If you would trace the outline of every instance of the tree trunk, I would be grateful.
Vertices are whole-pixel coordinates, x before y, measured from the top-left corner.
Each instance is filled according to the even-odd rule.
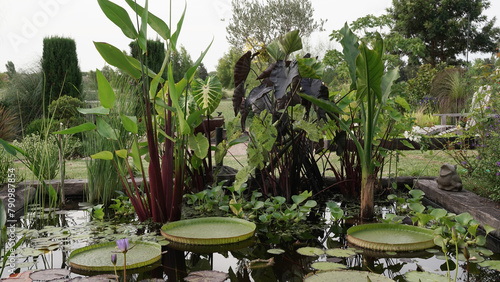
[[[374,188],[376,179],[376,175],[369,174],[367,179],[363,179],[362,183],[361,196],[361,210],[360,215],[361,219],[367,220],[371,220],[374,216]]]

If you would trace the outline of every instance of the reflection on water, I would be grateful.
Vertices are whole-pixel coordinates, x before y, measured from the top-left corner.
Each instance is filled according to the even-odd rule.
[[[349,247],[343,236],[347,226],[331,226],[330,217],[327,211],[324,215],[327,224],[323,231],[301,235],[302,239],[276,243],[277,238],[269,238],[259,233],[254,242],[246,242],[235,248],[221,248],[216,251],[203,249],[191,249],[187,251],[174,245],[170,248],[164,248],[167,252],[163,255],[161,266],[143,273],[132,274],[133,280],[138,281],[151,277],[165,279],[172,281],[180,281],[191,272],[201,270],[212,270],[228,273],[231,278],[240,281],[302,281],[305,275],[314,271],[311,267],[312,262],[322,261],[337,262],[345,265],[350,269],[370,271],[383,274],[397,281],[404,281],[404,274],[409,271],[422,270],[446,275],[446,262],[437,249],[429,251],[400,254],[370,252],[365,250],[358,250],[355,256],[345,258],[329,257],[325,255],[317,257],[306,257],[295,252],[299,247],[312,246],[327,249]],[[126,222],[114,222],[94,220],[87,210],[72,210],[58,211],[50,217],[42,209],[36,208],[31,212],[19,219],[16,229],[19,239],[24,233],[28,236],[16,253],[18,272],[29,270],[57,268],[67,268],[66,260],[72,250],[92,244],[127,238],[134,240],[158,241],[163,239],[152,227],[130,219]],[[458,281],[473,281],[496,281],[499,272],[480,267],[474,263],[469,264],[469,272],[467,272],[467,265],[462,257],[458,267]],[[266,260],[274,257],[272,266],[252,269],[250,265],[253,260]],[[450,267],[454,278],[456,259],[454,253],[449,252]],[[285,253],[278,255],[271,254],[266,251],[276,248],[284,249]],[[500,255],[494,254],[491,258],[500,259]],[[3,277],[8,276],[8,272],[4,270]],[[80,275],[72,272],[72,278]]]

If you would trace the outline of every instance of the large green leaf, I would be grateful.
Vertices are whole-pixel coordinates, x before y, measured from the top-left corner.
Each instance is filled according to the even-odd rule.
[[[115,241],[88,246],[78,249],[72,252],[69,258],[69,263],[72,269],[87,271],[114,271],[115,268],[110,259],[112,254],[117,254],[116,270],[123,270],[124,261],[124,257],[122,253],[117,253],[116,243]],[[161,259],[161,246],[157,243],[141,241],[136,241],[129,244],[132,246],[127,253],[127,270],[143,267],[153,264]]]
[[[381,80],[381,87],[382,99],[381,101],[383,105],[385,105],[390,94],[392,90],[392,86],[394,83],[399,77],[399,73],[397,69],[393,69],[384,74]]]
[[[137,118],[134,116],[129,116],[122,114],[120,114],[120,117],[123,125],[126,130],[135,134],[139,133],[138,132]]]
[[[282,50],[278,41],[279,40],[275,40],[268,44],[266,48],[269,55],[277,61],[286,59],[285,58],[285,54],[286,55]]]
[[[344,58],[347,63],[352,82],[351,89],[355,88],[356,84],[356,59],[359,53],[358,45],[359,46],[358,40],[359,41],[358,37],[351,31],[346,22],[344,26],[339,32],[344,36],[340,42],[343,47],[343,52]]]
[[[129,61],[128,57],[117,48],[107,43],[103,42],[93,42],[96,48],[106,62],[113,66],[117,67],[121,70],[127,73],[136,79],[139,79],[141,76],[141,72],[132,65]]]
[[[299,30],[295,30],[287,33],[279,38],[279,43],[282,47],[282,51],[286,54],[285,57],[292,53],[292,52],[297,51],[302,49],[302,43],[301,39],[299,35]]]
[[[198,135],[190,134],[188,140],[188,141],[190,149],[194,151],[194,153],[198,158],[202,159],[206,157],[208,152],[209,147],[210,145],[208,139],[201,133],[196,134]]]
[[[297,60],[299,73],[302,78],[304,78],[321,79],[323,75],[324,65],[320,62],[319,62],[314,58],[299,58]]]
[[[384,73],[384,66],[380,56],[374,51],[369,49],[363,42],[359,47],[360,52],[356,60],[356,73],[357,99],[364,99],[364,97],[371,95],[376,95],[377,100],[380,102],[382,101],[382,92],[381,87],[382,77]]]
[[[81,114],[86,114],[103,115],[108,115],[111,109],[100,106],[99,107],[89,108],[77,108],[78,112],[83,113]]]
[[[185,1],[185,5],[184,10],[177,24],[177,28],[175,32],[172,34],[171,39],[172,48],[175,50],[176,48],[177,42],[183,23],[187,7],[187,3]]]
[[[205,245],[214,245],[229,244],[243,241],[252,237],[255,231],[256,225],[252,222],[237,218],[221,217],[204,217],[192,219],[182,220],[168,223],[162,226],[161,231],[162,235],[170,241],[184,244]]]
[[[97,117],[96,120],[96,124],[98,133],[102,136],[106,138],[114,140],[118,140],[114,129],[103,119],[99,117]]]
[[[125,36],[134,40],[139,36],[126,10],[110,1],[106,0],[98,0],[98,3],[105,15],[115,24],[121,29]]]
[[[143,12],[139,14],[141,17],[141,24],[137,41],[140,47],[143,51],[145,53],[147,53],[147,32],[148,26],[147,22],[148,18],[148,4],[149,2],[150,1],[146,0],[145,5]]]
[[[165,40],[171,39],[170,38],[170,30],[167,24],[162,20],[150,12],[148,10],[147,21],[150,27],[155,31]],[[137,11],[137,14],[142,15],[144,15],[144,8],[132,0],[125,0],[129,6],[133,9]]]
[[[7,153],[8,153],[14,156],[17,156],[17,152],[21,153],[24,157],[25,156],[25,152],[20,148],[13,145],[0,138],[0,144],[3,146]]]
[[[115,102],[115,94],[113,89],[106,78],[104,76],[101,71],[97,70],[96,69],[96,74],[98,86],[98,94],[101,105],[105,108],[110,109],[112,108]]]
[[[112,160],[113,159],[113,155],[112,152],[108,151],[102,151],[100,152],[99,152],[90,156],[93,159]]]
[[[198,79],[193,82],[192,87],[192,93],[195,100],[199,108],[207,112],[207,114],[211,114],[218,106],[222,97],[222,86],[217,77],[213,76],[209,76],[205,81]]]
[[[74,134],[87,131],[93,130],[97,127],[96,126],[94,123],[88,122],[90,123],[86,123],[73,127],[63,130],[55,132],[52,133],[54,134]]]

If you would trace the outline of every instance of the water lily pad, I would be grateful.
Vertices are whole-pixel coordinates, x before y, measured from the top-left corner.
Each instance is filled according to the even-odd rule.
[[[405,274],[405,277],[408,282],[418,282],[422,281],[422,282],[426,281],[441,282],[449,282],[449,281],[448,277],[441,275],[433,273],[428,272],[410,271]]]
[[[369,272],[349,270],[339,270],[337,271],[327,271],[315,273],[310,274],[305,277],[304,282],[322,282],[326,281],[347,282],[364,282],[368,281],[377,282],[381,282],[394,281],[389,278],[379,274]]]
[[[365,224],[352,227],[347,230],[347,238],[350,243],[368,249],[383,251],[407,251],[424,250],[435,246],[433,231],[415,226],[399,224],[388,224],[377,223],[373,224]]]
[[[351,249],[346,249],[336,248],[334,249],[330,249],[326,250],[326,254],[333,257],[341,257],[345,258],[350,257],[356,255],[356,254],[355,250]]]
[[[104,282],[115,281],[116,279],[115,275],[109,274],[101,274],[103,275],[99,275],[88,277],[76,277],[68,281],[69,282],[97,282],[102,281]]]
[[[298,253],[305,256],[310,256],[314,257],[322,255],[325,253],[322,249],[314,247],[303,247],[298,249],[297,248],[297,253]]]
[[[214,217],[209,217],[205,218],[201,218],[182,220],[168,223],[162,226],[161,231],[162,235],[170,241],[186,244],[203,245],[212,245],[229,244],[244,241],[254,235],[255,229],[256,227],[254,223],[241,219],[236,218]]]
[[[488,260],[486,261],[482,261],[484,262],[479,263],[480,266],[485,267],[499,271],[500,271],[500,260]]]
[[[200,271],[190,272],[188,276],[184,278],[184,281],[193,282],[221,282],[226,280],[226,279],[230,276],[226,273],[218,271],[214,271],[204,270],[205,271]]]
[[[113,271],[114,267],[111,261],[111,255],[117,252],[116,243],[117,242],[108,242],[80,248],[72,252],[69,258],[69,263],[72,268],[85,271]],[[127,270],[137,268],[148,266],[160,260],[161,256],[161,247],[158,243],[137,241],[130,244],[130,246],[134,246],[127,253]],[[119,270],[123,269],[123,254],[117,253],[117,262],[116,269]]]
[[[338,263],[330,262],[326,262],[320,261],[322,262],[316,262],[311,264],[311,267],[317,270],[325,270],[323,271],[336,270],[345,269],[347,268],[346,265]]]
[[[41,270],[31,273],[30,278],[35,281],[53,281],[57,279],[67,278],[70,274],[70,270],[66,269],[49,269],[47,270]]]
[[[278,255],[285,253],[285,250],[281,249],[270,249],[266,251],[269,252],[267,253]]]

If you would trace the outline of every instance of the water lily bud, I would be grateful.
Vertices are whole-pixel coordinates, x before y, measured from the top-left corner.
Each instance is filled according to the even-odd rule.
[[[113,265],[116,265],[117,261],[117,255],[116,254],[112,254],[111,257],[111,261]]]
[[[467,246],[465,246],[463,247],[463,251],[464,257],[467,259],[465,260],[469,260],[470,256],[470,254],[468,250]]]

